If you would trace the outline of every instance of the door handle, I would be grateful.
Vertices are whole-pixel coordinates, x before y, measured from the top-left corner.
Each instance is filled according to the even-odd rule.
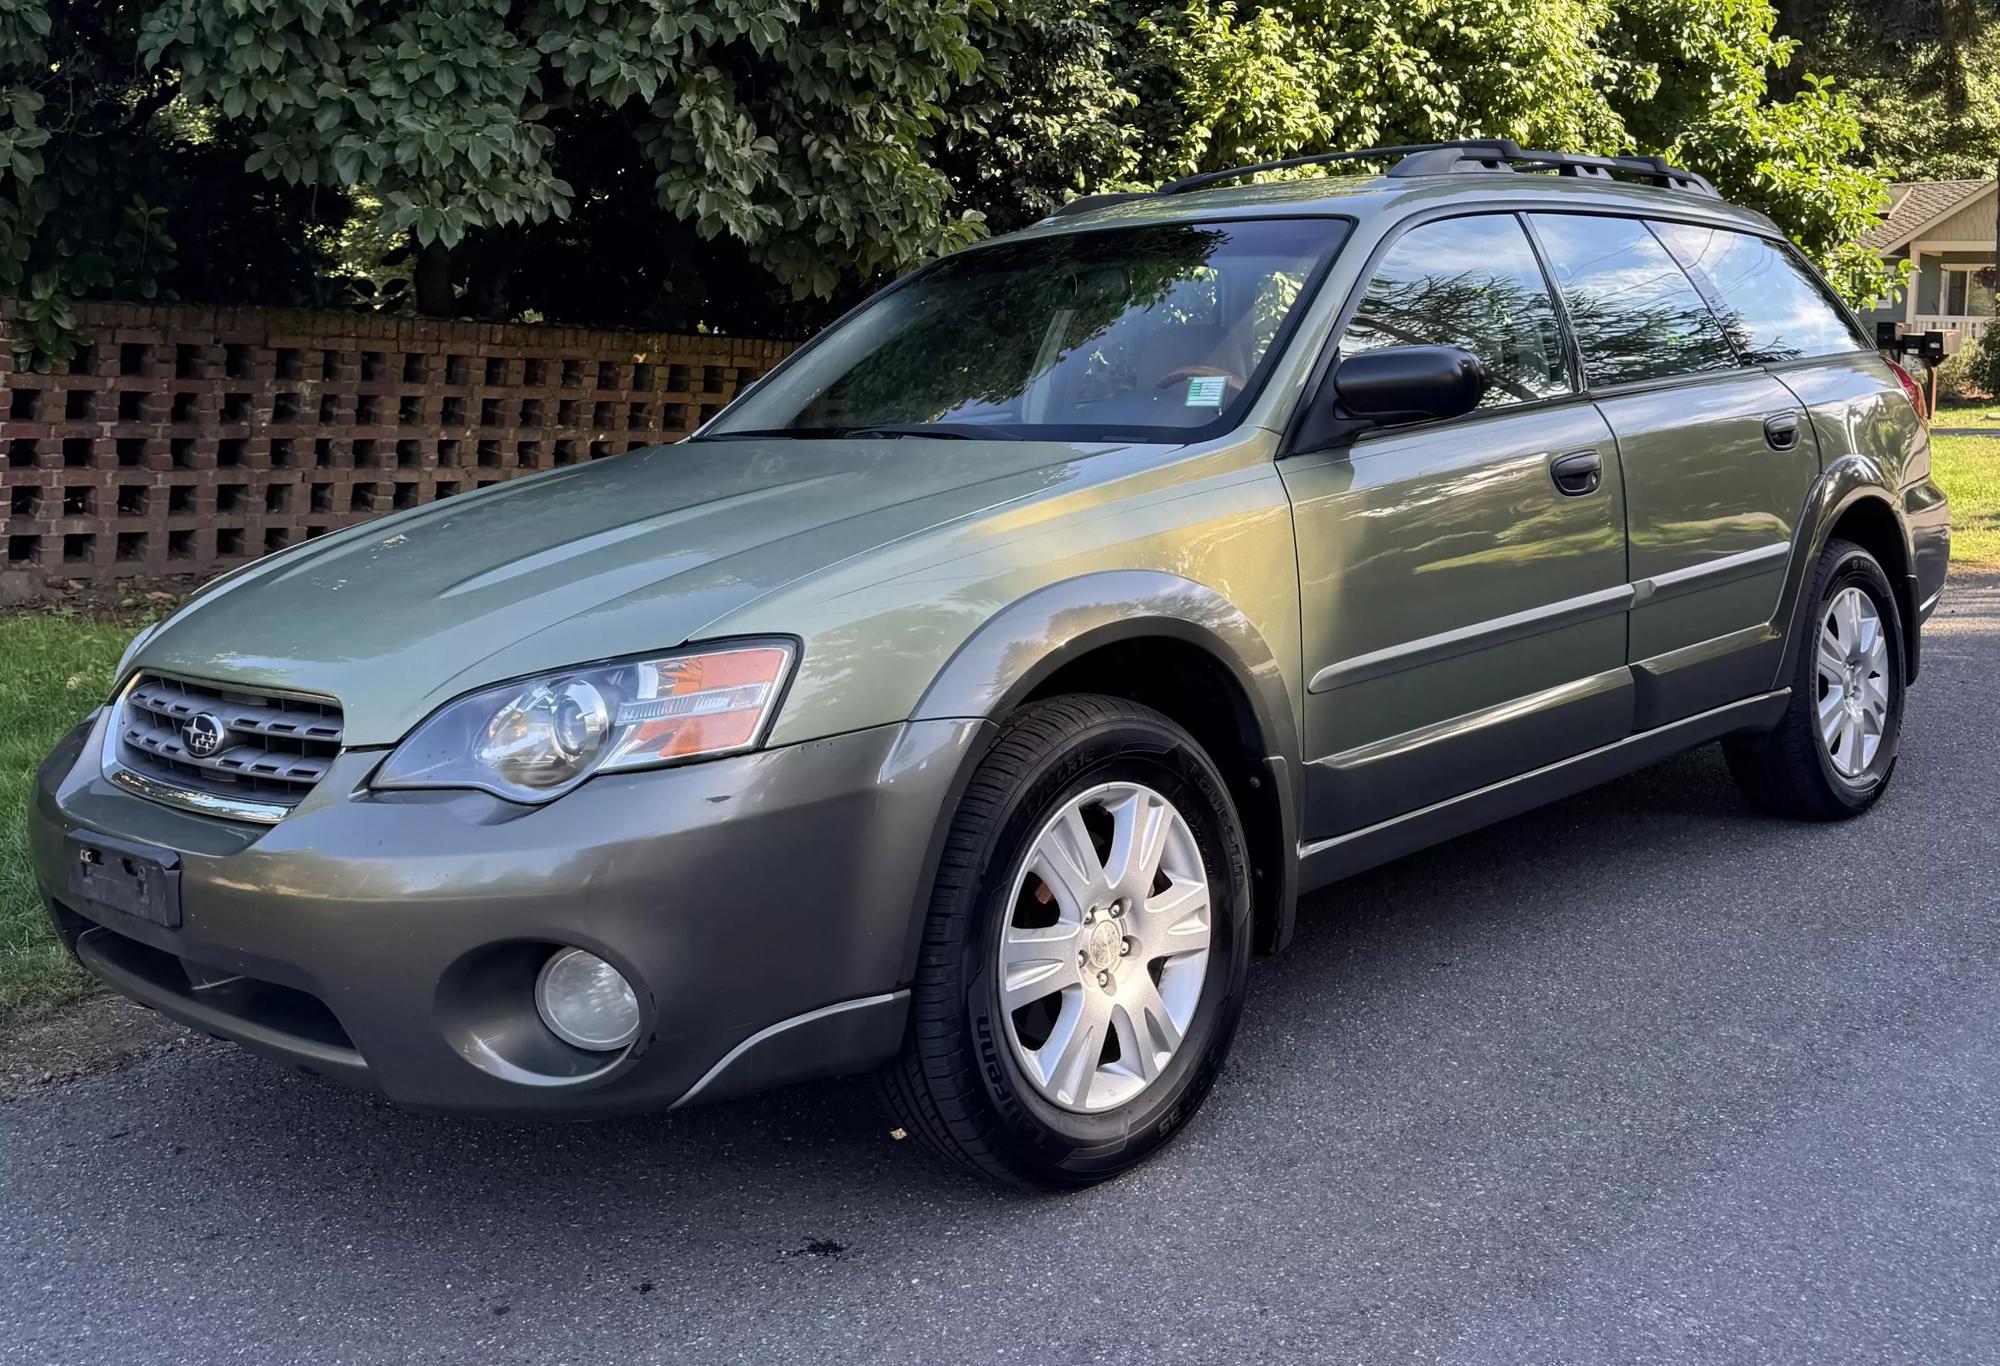
[[[1801,420],[1798,412],[1786,412],[1769,417],[1764,424],[1764,431],[1767,442],[1774,450],[1789,451],[1798,447],[1801,434]]]
[[[1578,497],[1587,495],[1598,489],[1602,483],[1603,464],[1600,452],[1594,448],[1562,454],[1550,463],[1550,473],[1557,490],[1565,496]]]

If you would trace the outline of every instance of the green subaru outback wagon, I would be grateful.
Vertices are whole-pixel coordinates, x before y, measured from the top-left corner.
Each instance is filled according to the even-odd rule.
[[[1256,168],[1073,205],[1041,225],[940,259],[877,294],[756,384],[689,441],[509,483],[326,536],[225,575],[132,644],[109,700],[48,758],[30,814],[33,860],[56,930],[88,968],[116,989],[196,1028],[424,1110],[576,1117],[704,1103],[800,1079],[873,1072],[900,1126],[975,1169],[1025,1183],[1071,1187],[1118,1174],[1161,1146],[1196,1109],[1223,1067],[1254,954],[1282,951],[1302,892],[1711,740],[1758,806],[1820,821],[1863,813],[1890,783],[1922,626],[1942,592],[1950,533],[1913,390],[1771,223],[1659,160],[1584,158],[1483,142],[1371,151],[1386,172],[1242,184]]]

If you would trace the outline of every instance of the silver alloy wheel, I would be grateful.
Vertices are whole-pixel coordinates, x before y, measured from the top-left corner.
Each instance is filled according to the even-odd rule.
[[[1059,1108],[1080,1113],[1100,1112],[1129,1103],[1155,1079],[1178,1051],[1201,996],[1209,962],[1211,898],[1206,871],[1190,825],[1164,796],[1139,784],[1120,782],[1095,787],[1068,801],[1036,836],[1016,873],[1000,932],[998,972],[1003,1017],[1016,1058],[1038,1093]]]
[[[1819,634],[1817,655],[1818,713],[1821,737],[1837,772],[1849,780],[1862,778],[1877,753],[1886,728],[1889,704],[1887,636],[1873,598],[1856,586],[1843,588],[1828,604]]]

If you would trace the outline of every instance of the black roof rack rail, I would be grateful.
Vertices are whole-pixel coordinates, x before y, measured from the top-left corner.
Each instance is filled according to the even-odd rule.
[[[1166,182],[1154,192],[1160,194],[1178,194],[1262,172],[1355,160],[1401,158],[1416,154],[1456,147],[1510,148],[1514,145],[1500,140],[1483,140],[1478,142],[1450,143],[1424,143],[1309,154],[1199,174]]]
[[[1699,174],[1675,167],[1659,156],[1599,156],[1523,148],[1511,139],[1494,138],[1382,147],[1304,155],[1191,176],[1165,183],[1155,193],[1176,195],[1260,172],[1347,161],[1398,158],[1387,174],[1399,178],[1482,170],[1553,170],[1562,175],[1610,180],[1622,176],[1639,178],[1659,186],[1720,198],[1710,182]]]

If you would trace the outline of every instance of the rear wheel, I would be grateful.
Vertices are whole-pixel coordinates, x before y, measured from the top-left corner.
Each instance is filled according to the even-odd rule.
[[[951,1158],[986,1174],[1027,1185],[1075,1188],[1119,1174],[1157,1150],[1197,1107],[1218,1074],[1240,1010],[1248,959],[1249,880],[1242,836],[1223,779],[1188,733],[1157,712],[1117,698],[1074,695],[1032,705],[1010,718],[970,784],[950,832],[925,933],[913,994],[910,1032],[902,1054],[883,1074],[884,1095],[902,1125]]]
[[[1780,724],[1766,736],[1735,738],[1724,745],[1730,767],[1740,786],[1758,805],[1778,813],[1808,819],[1837,819],[1858,814],[1878,800],[1893,774],[1898,754],[1904,694],[1902,625],[1896,595],[1878,562],[1863,547],[1838,539],[1829,544],[1817,564],[1801,614],[1801,633],[1793,645],[1790,703]]]

